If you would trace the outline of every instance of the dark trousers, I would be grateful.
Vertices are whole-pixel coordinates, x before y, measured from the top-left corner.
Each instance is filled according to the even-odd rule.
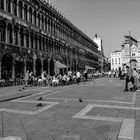
[[[125,90],[128,90],[129,76],[128,75],[125,80]]]
[[[129,90],[128,87],[128,83],[131,82],[132,82],[133,87],[135,90],[134,79],[132,76],[129,80],[129,76],[127,76],[125,80],[125,90]]]

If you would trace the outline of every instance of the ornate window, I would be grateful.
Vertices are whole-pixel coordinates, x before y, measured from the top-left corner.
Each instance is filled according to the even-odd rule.
[[[40,28],[40,14],[38,14],[38,25]]]
[[[13,13],[16,17],[17,15],[17,1],[15,0],[13,2]]]
[[[38,39],[36,35],[35,40],[35,48],[37,51],[38,47]]]
[[[24,36],[23,29],[21,29],[20,32],[20,42],[21,44],[19,45],[24,46]]]
[[[0,41],[6,42],[5,41],[5,26],[4,25],[0,25]],[[1,22],[1,21],[0,20],[0,22]]]
[[[34,40],[33,35],[32,33],[30,37],[31,41],[31,48],[33,48],[33,44]]]
[[[18,45],[18,30],[15,26],[14,33],[14,44],[17,45]]]
[[[0,0],[0,9],[3,9],[4,11],[4,0]]]
[[[7,10],[10,14],[11,12],[11,0],[8,0],[6,1],[7,5]]]
[[[8,38],[7,36],[8,42],[9,43],[13,43],[13,41],[12,36],[13,38],[12,34],[13,32],[12,25],[10,23],[7,30],[7,34]]]
[[[27,11],[28,13],[27,9],[27,5],[25,5],[24,8],[24,20],[28,21],[26,20],[28,20],[27,17]]]
[[[34,23],[36,26],[36,11],[34,11]]]
[[[26,48],[29,48],[29,34],[27,33],[25,37],[26,37]]]
[[[33,9],[29,8],[29,22],[32,23],[32,10]]]
[[[39,41],[39,48],[40,52],[42,47],[40,46],[42,45],[41,41],[42,41],[40,36]]]
[[[44,18],[42,14],[42,29],[44,29]]]
[[[23,18],[22,9],[22,2],[20,0],[19,5],[19,17],[22,18]]]

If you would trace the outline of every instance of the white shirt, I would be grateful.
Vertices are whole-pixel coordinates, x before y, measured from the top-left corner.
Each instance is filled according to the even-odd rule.
[[[76,75],[79,79],[81,75],[80,72],[77,72]]]

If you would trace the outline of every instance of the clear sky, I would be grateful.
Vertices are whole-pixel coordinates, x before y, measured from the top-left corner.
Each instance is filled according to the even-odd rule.
[[[109,57],[111,52],[114,50],[121,49],[121,43],[122,45],[124,39],[124,35],[129,35],[129,30],[131,30],[131,36],[135,38],[136,39],[140,39],[140,0],[49,0],[50,4],[51,3],[60,11],[78,28],[84,33],[92,39],[94,38],[95,34],[96,33],[97,33],[99,37],[103,39],[103,43],[104,51],[106,57]]]

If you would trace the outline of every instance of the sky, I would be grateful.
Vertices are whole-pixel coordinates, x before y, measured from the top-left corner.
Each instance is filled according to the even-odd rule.
[[[117,50],[121,49],[121,46],[124,41],[124,37],[125,35],[129,35],[129,31],[131,32],[131,36],[137,40],[140,40],[140,0],[49,0],[49,3],[53,3],[51,4],[56,8],[75,26],[92,39],[93,39],[96,33],[97,33],[98,37],[103,39],[103,44],[105,57],[110,57],[110,55],[113,50]]]

